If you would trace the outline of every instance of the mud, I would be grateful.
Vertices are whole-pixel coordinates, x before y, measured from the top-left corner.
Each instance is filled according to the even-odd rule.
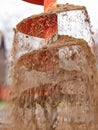
[[[12,112],[10,116],[11,118],[11,123],[5,123],[3,130],[44,130],[98,130],[98,123],[97,116],[98,118],[97,110],[98,106],[97,97],[97,86],[98,88],[96,61],[94,56],[90,48],[85,40],[75,38],[67,36],[59,36],[57,40],[46,46],[40,49],[27,52],[21,56],[17,57],[18,50],[17,43],[17,39],[15,35],[12,53],[11,73],[13,90],[12,91],[12,102],[11,104]],[[72,10],[85,9],[85,7],[71,6],[67,5],[68,6],[63,8],[67,10],[69,9]],[[27,48],[28,51],[28,45]]]

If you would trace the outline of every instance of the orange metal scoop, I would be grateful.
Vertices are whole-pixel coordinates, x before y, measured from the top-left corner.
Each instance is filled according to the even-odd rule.
[[[51,10],[55,9],[56,7],[56,0],[22,0],[33,4],[42,5],[44,5],[44,10],[45,12]]]
[[[33,4],[41,5],[44,5],[44,0],[22,0]]]

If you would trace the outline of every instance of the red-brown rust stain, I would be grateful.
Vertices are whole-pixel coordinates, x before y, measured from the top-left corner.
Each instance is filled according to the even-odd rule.
[[[35,70],[43,72],[46,72],[53,71],[59,67],[59,56],[57,52],[58,52],[55,48],[53,52],[53,50],[43,49],[40,51],[36,51],[38,50],[31,52],[33,53],[31,53],[21,56],[18,62],[20,66],[21,65],[22,67],[22,65],[31,70]]]
[[[38,93],[38,97],[48,96],[47,97],[52,94],[55,94],[57,90],[56,89],[56,83],[55,85],[51,84],[46,84],[41,86],[37,87],[39,86],[32,88],[28,89],[23,91],[21,95],[24,95],[26,97],[31,97],[29,96],[34,97],[36,93],[37,95]]]
[[[47,42],[53,35],[57,34],[57,29],[58,31],[57,26],[57,16],[54,12],[53,14],[44,14],[46,15],[42,14],[41,16],[33,17],[35,18],[31,17],[30,17],[24,20],[17,25],[17,30],[21,32],[30,36],[38,37],[39,38],[44,38]]]

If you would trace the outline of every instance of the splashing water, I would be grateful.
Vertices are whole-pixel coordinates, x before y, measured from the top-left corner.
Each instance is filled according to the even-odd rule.
[[[12,111],[11,118],[12,116],[11,125],[7,126],[4,126],[6,130],[36,130],[93,130],[97,130],[97,103],[95,95],[95,91],[97,87],[97,75],[96,64],[94,56],[92,53],[90,48],[84,40],[74,38],[67,36],[58,36],[58,39],[50,44],[41,49],[33,50],[31,49],[34,44],[30,43],[30,38],[32,39],[32,37],[28,37],[24,34],[19,33],[18,36],[16,31],[15,36],[12,57],[13,63],[11,67],[12,80],[13,92],[11,108],[12,106]],[[91,42],[91,37],[90,30],[88,34],[87,31],[89,30],[88,27],[86,32],[87,36],[87,40]],[[75,34],[79,35],[80,38],[81,31],[77,30],[77,34],[75,31]],[[67,28],[68,33],[73,32]],[[23,52],[20,56],[21,47]],[[82,33],[83,39],[86,36]],[[63,31],[67,33],[65,27]],[[37,39],[40,41],[42,42],[43,39]],[[71,23],[72,30],[74,29]],[[23,40],[23,47],[21,44]],[[88,36],[90,33],[90,37]],[[21,34],[21,41],[20,39]],[[64,15],[66,14],[61,14]],[[69,16],[68,19],[69,21]],[[71,22],[72,24],[72,19]],[[63,24],[61,27],[62,28]],[[85,28],[86,30],[86,25]]]

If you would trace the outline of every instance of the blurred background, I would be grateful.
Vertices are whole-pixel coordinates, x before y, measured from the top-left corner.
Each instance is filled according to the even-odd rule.
[[[24,2],[21,0],[1,0],[0,3],[0,100],[6,100],[6,92],[8,88],[10,85],[6,83],[7,77],[7,61],[8,53],[9,53],[12,46],[13,40],[13,36],[14,34],[13,29],[18,22],[27,17],[31,15],[36,14],[43,12],[44,9],[43,6],[35,5]],[[82,5],[86,6],[90,17],[91,21],[92,28],[94,32],[94,37],[97,44],[98,46],[98,6],[98,2],[97,0],[93,1],[94,0],[58,0],[58,3],[69,3],[73,4]]]

